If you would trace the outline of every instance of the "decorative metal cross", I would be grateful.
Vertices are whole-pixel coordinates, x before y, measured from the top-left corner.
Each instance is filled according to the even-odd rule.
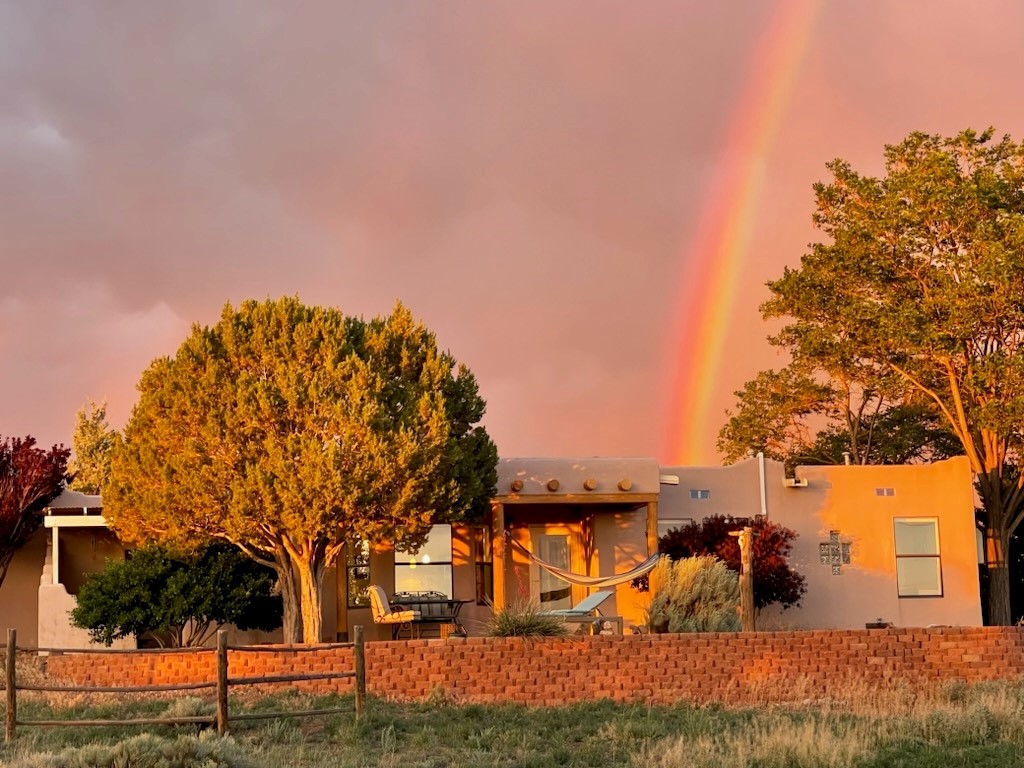
[[[820,563],[824,565],[830,565],[832,569],[832,575],[842,575],[841,566],[851,564],[850,549],[850,543],[839,541],[840,532],[834,530],[829,532],[829,541],[820,543],[819,548]]]

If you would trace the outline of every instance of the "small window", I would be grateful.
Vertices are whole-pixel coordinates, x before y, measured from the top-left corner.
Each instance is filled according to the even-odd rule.
[[[368,590],[371,582],[370,577],[370,549],[369,542],[365,540],[359,540],[354,542],[349,542],[346,546],[347,604],[350,608],[363,607],[370,605]]]
[[[887,488],[876,488],[875,490],[876,496],[883,497],[891,497],[895,495],[895,491],[894,488],[889,487]]]
[[[920,597],[943,596],[937,518],[895,518],[894,525],[898,597]]]
[[[416,553],[395,551],[395,592],[423,592],[428,591],[442,593],[449,598],[453,598],[451,525],[443,524],[432,527],[425,542]]]
[[[699,500],[706,500],[710,498],[710,489],[690,489],[689,494],[690,499]]]

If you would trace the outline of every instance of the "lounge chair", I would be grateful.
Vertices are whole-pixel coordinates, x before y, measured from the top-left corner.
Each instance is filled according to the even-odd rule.
[[[546,614],[562,616],[575,616],[600,615],[599,607],[606,599],[615,593],[609,590],[595,592],[591,594],[575,606],[567,609],[558,609],[542,612]]]
[[[371,605],[373,620],[375,624],[381,624],[392,625],[392,639],[396,639],[401,630],[408,629],[412,636],[412,622],[420,618],[420,612],[416,610],[393,610],[382,587],[372,584],[368,589]]]

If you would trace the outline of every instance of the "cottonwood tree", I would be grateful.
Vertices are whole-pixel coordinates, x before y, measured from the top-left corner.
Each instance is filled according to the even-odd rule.
[[[66,469],[69,450],[58,444],[47,450],[36,447],[36,439],[27,435],[25,438],[5,438],[0,441],[0,585],[4,580],[14,554],[42,524],[43,508],[61,492],[67,478]]]
[[[76,422],[72,439],[72,455],[67,469],[72,477],[69,485],[73,490],[89,494],[99,494],[110,473],[111,454],[117,433],[110,427],[107,421],[106,409],[107,405],[105,401],[99,404],[90,401],[76,412]]]
[[[496,483],[496,449],[479,422],[486,408],[471,372],[437,347],[435,337],[400,304],[387,316],[365,321],[329,308],[305,306],[293,297],[275,301],[246,301],[237,309],[227,304],[217,325],[194,328],[175,356],[156,360],[140,379],[140,398],[115,449],[104,501],[110,525],[125,541],[159,541],[187,547],[213,538],[230,541],[256,560],[275,568],[283,597],[285,640],[321,641],[321,588],[325,570],[335,563],[348,540],[390,541],[403,550],[419,547],[433,523],[482,515]]]
[[[737,399],[735,411],[726,411],[727,420],[718,437],[718,448],[727,462],[735,462],[757,452],[786,464],[791,469],[797,465],[840,464],[899,464],[946,458],[964,453],[959,441],[932,405],[914,393],[869,381],[855,380],[855,373],[804,359],[778,370],[764,370],[734,393]]]
[[[817,210],[813,221],[825,238],[804,255],[798,269],[786,269],[782,277],[768,284],[772,295],[762,308],[764,316],[789,321],[776,337],[798,363],[841,360],[892,378],[944,421],[970,460],[984,508],[980,518],[985,530],[990,622],[1003,625],[1010,621],[1007,544],[1024,516],[1024,478],[1019,471],[1024,410],[1024,147],[1007,137],[996,141],[991,130],[980,134],[968,130],[950,138],[916,133],[885,151],[885,174],[879,177],[859,173],[842,159],[828,165],[833,180],[815,186]]]

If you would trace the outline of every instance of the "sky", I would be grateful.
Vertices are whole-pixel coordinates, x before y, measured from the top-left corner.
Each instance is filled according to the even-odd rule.
[[[298,5],[251,0],[50,2],[0,0],[0,434],[70,444],[75,412],[88,400],[107,401],[110,422],[119,429],[129,418],[141,372],[158,356],[174,354],[194,323],[213,324],[225,303],[290,295],[366,317],[387,313],[399,299],[436,332],[440,345],[473,370],[489,407],[484,423],[503,456],[654,456],[664,463],[717,464],[715,438],[736,390],[759,370],[786,362],[767,343],[758,305],[768,297],[765,282],[798,262],[812,240],[813,183],[826,179],[825,163],[840,156],[865,173],[880,172],[883,147],[917,130],[940,134],[987,126],[1024,140],[1024,5],[1014,0],[902,2],[825,0],[509,2],[311,2]]]

